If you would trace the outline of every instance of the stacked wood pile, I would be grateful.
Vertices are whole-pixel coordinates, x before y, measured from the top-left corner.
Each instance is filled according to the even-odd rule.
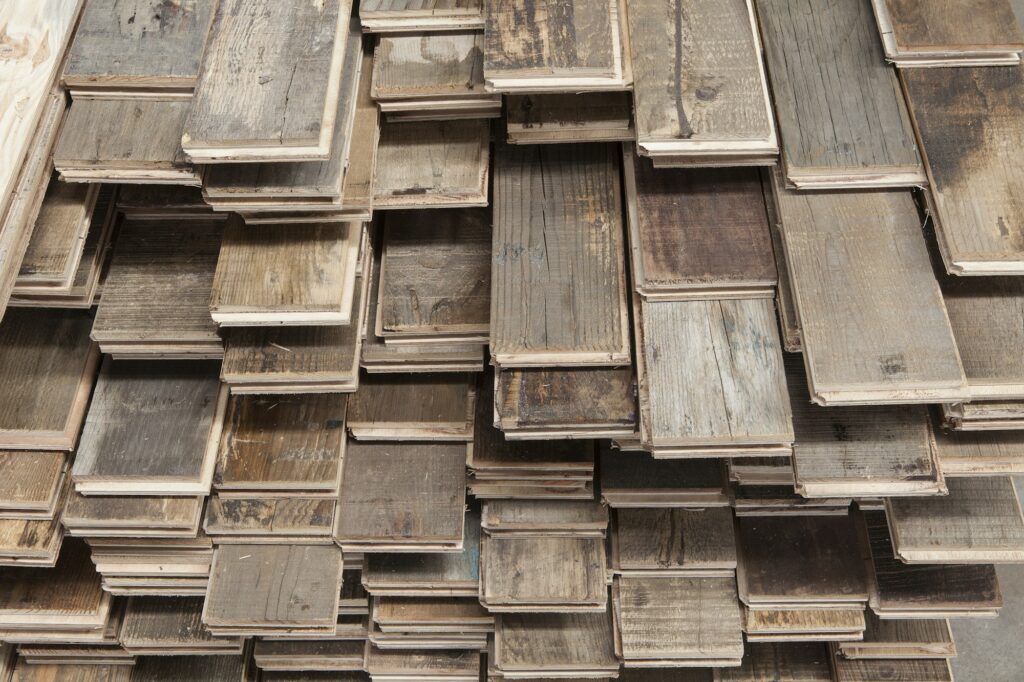
[[[1024,473],[1024,198],[1024,35],[1010,0],[963,3],[878,0],[39,0],[0,4],[0,682],[215,682],[593,680],[719,682],[951,682],[951,619],[997,617],[1003,601],[995,565],[1024,562],[1024,518],[1012,475]]]

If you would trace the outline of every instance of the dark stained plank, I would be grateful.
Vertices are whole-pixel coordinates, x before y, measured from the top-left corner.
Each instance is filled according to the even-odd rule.
[[[475,403],[474,375],[458,373],[438,373],[434,374],[380,374],[368,375],[361,380],[359,390],[350,397],[347,412],[347,428],[357,438],[363,440],[433,440],[470,441],[473,437],[473,419]]]
[[[481,548],[481,603],[491,612],[553,611],[563,613],[573,611],[605,611],[607,602],[606,567],[604,539],[597,537],[574,537],[543,534],[514,536],[498,533],[493,535],[484,533]]]

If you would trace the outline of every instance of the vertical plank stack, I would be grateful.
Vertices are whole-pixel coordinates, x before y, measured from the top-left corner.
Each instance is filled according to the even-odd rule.
[[[1008,0],[940,4],[909,0],[317,0],[47,0],[0,5],[0,526],[0,682],[215,680],[221,682],[597,679],[629,682],[952,681],[951,619],[996,617],[1004,601],[996,565],[1024,562],[1024,521],[1014,476],[1024,473],[1024,186],[1015,153],[1024,141],[1024,34]]]

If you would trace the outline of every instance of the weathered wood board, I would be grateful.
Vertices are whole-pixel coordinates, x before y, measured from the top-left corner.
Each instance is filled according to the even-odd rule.
[[[354,437],[361,440],[417,440],[472,441],[475,403],[474,375],[457,373],[439,373],[435,374],[378,374],[362,378],[359,390],[349,398],[347,413],[347,427]]]
[[[483,0],[364,0],[359,3],[359,14],[365,31],[386,33],[416,30],[444,31],[483,27]]]
[[[481,603],[491,612],[546,612],[605,611],[607,606],[607,574],[604,539],[599,537],[570,537],[543,533],[513,536],[502,533],[484,533],[481,546]]]

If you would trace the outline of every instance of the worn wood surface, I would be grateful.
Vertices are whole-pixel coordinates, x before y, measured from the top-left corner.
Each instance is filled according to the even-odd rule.
[[[20,266],[15,284],[15,293],[27,286],[51,286],[55,289],[70,286],[78,268],[100,195],[100,186],[96,185],[62,183],[53,178],[48,187],[32,232],[32,237]],[[105,213],[94,215],[98,219],[94,229],[100,232],[109,216]],[[110,208],[108,191],[105,207]]]
[[[492,500],[484,504],[481,523],[483,528],[492,533],[501,533],[510,532],[524,535],[539,532],[570,533],[578,532],[588,534],[595,532],[603,537],[609,521],[608,509],[595,501],[498,500]]]
[[[0,567],[0,626],[7,628],[19,625],[38,628],[52,627],[76,629],[90,629],[103,626],[109,611],[110,596],[101,589],[100,578],[89,558],[89,547],[79,540],[67,539],[54,569],[44,571],[20,567]]]
[[[83,495],[71,490],[62,518],[63,523],[76,535],[78,530],[87,535],[99,534],[99,529],[138,530],[156,530],[169,537],[174,530],[184,530],[194,537],[204,498],[200,497],[183,497]]]
[[[275,225],[245,225],[242,219],[236,215],[228,219],[223,235],[209,304],[212,317],[221,324],[245,326],[263,324],[307,325],[312,324],[351,324],[352,300],[355,294],[356,264],[363,227],[358,223],[325,223],[290,226],[285,229]]]
[[[727,508],[712,508],[701,510],[676,509],[622,508],[616,510],[613,541],[615,569],[623,573],[683,573],[693,571],[734,570],[736,566],[736,549],[732,512]]]
[[[484,534],[481,555],[481,601],[490,611],[546,611],[605,610],[607,598],[605,550],[603,538],[580,538],[548,535],[514,536]]]
[[[716,682],[833,682],[829,664],[829,651],[825,645],[818,643],[786,643],[782,644],[762,643],[753,643],[748,645],[741,667],[735,668],[723,668],[716,671]]]
[[[366,0],[360,3],[359,12],[366,31],[385,32],[415,30],[428,30],[435,31],[458,30],[483,26],[482,0]]]
[[[638,143],[642,153],[653,154],[663,150],[687,150],[703,154],[747,150],[774,153],[777,147],[764,72],[751,4],[748,0],[703,0],[687,3],[680,1],[630,0],[628,8]]]
[[[624,145],[625,178],[634,286],[644,297],[674,299],[769,295],[777,278],[764,196],[759,171],[748,168],[711,169],[655,169],[649,160],[635,155],[630,145]]]
[[[33,512],[43,512],[52,517],[66,466],[66,454],[58,451],[44,451],[38,452],[28,451],[0,450],[0,507],[3,511],[0,517],[11,516],[18,512],[29,514]]]
[[[952,478],[947,481],[949,496],[916,499],[892,498],[886,501],[886,510],[897,556],[908,563],[986,563],[1024,560],[1024,518],[1012,478],[1007,476]]]
[[[361,380],[360,388],[349,400],[346,425],[356,438],[370,440],[394,440],[413,439],[467,441],[472,439],[475,394],[473,386],[473,375],[458,373],[439,373],[435,374],[382,374],[368,375]]]
[[[880,0],[898,53],[912,56],[916,53],[948,53],[1007,52],[1024,50],[1024,32],[1016,21],[1012,4],[1006,0],[976,0],[967,3],[943,2],[925,5],[919,0]]]
[[[1010,189],[1024,181],[1024,173],[1005,151],[1022,136],[1024,101],[1024,68],[965,68],[951,69],[912,69],[901,72],[901,78],[925,157],[936,216],[938,242],[947,270],[954,274],[1024,274],[1024,200]]]
[[[611,612],[578,614],[502,614],[496,618],[495,651],[494,663],[498,670],[520,677],[527,672],[542,676],[548,672],[611,672],[619,670],[619,663],[615,655]]]
[[[132,667],[124,665],[98,665],[81,663],[77,664],[30,664],[20,661],[14,673],[14,679],[18,682],[129,682],[132,678]]]
[[[932,445],[944,473],[948,475],[992,474],[1017,474],[1024,473],[1024,434],[1019,431],[1007,431],[975,432],[953,431],[935,425],[932,436]]]
[[[181,597],[162,598],[152,597],[133,597],[128,600],[119,639],[126,649],[151,651],[160,649],[197,650],[231,646],[234,642],[226,639],[213,637],[203,625],[201,619],[203,598]],[[241,649],[236,639],[234,645]]]
[[[222,346],[216,325],[210,317],[208,307],[223,223],[203,220],[179,221],[146,221],[126,222],[120,228],[110,266],[104,283],[102,302],[97,311],[92,334],[102,345],[140,343],[159,345],[191,344],[215,352]]]
[[[244,678],[245,661],[242,656],[203,656],[142,657],[138,663],[132,670],[131,678],[132,682],[173,682],[178,680],[201,679],[211,682],[234,682]]]
[[[822,404],[925,402],[965,395],[967,385],[947,315],[927,254],[916,207],[909,192],[885,191],[804,194],[780,187],[776,177],[775,188],[786,260],[800,321],[804,358],[813,399]]]
[[[484,89],[483,58],[484,36],[478,32],[446,32],[436,33],[384,35],[379,38],[374,53],[372,96],[376,100],[481,97],[488,97]]]
[[[326,539],[331,536],[336,509],[335,499],[295,497],[276,498],[272,497],[234,498],[226,499],[218,495],[209,497],[204,523],[204,527],[207,533],[218,538],[221,543],[225,543],[225,536],[244,537],[243,542],[255,542],[272,541],[291,542],[298,538],[312,543],[316,537]]]
[[[335,394],[266,397],[258,396],[234,396],[230,398],[219,448],[214,486],[219,489],[321,490],[336,491],[341,475],[341,463],[344,451],[346,396]]]
[[[331,144],[351,7],[351,0],[328,0],[294,6],[264,1],[222,0],[218,7],[202,69],[181,142],[189,154],[256,159],[263,157],[298,160],[327,157]]]
[[[602,493],[608,495],[614,492],[617,496],[625,493],[643,496],[654,494],[659,495],[677,496],[684,499],[689,495],[698,497],[705,503],[718,501],[717,507],[725,501],[723,488],[725,481],[719,460],[711,459],[677,460],[653,458],[646,452],[615,452],[605,448],[601,453],[600,462]]]
[[[462,336],[481,335],[485,341],[489,327],[491,279],[491,241],[490,212],[486,209],[429,210],[390,213],[385,222],[377,324],[377,333],[385,337],[402,334],[431,336],[448,334]]]
[[[885,60],[869,0],[835,3],[824,6],[811,0],[757,0],[767,63],[775,96],[775,108],[782,141],[782,152],[788,182],[800,188],[922,185],[926,180],[913,131],[894,70]]]
[[[867,682],[881,678],[898,682],[953,682],[953,676],[949,661],[942,659],[920,660],[852,660],[841,657],[833,657],[834,682]]]
[[[203,623],[217,626],[334,626],[337,616],[337,596],[340,591],[342,571],[342,553],[337,547],[304,545],[279,546],[257,545],[221,545],[215,552],[208,592],[204,603]]]
[[[451,543],[458,547],[462,544],[465,500],[465,445],[454,443],[370,443],[352,440],[346,449],[335,536],[339,543]]]
[[[515,438],[517,430],[525,437],[535,437],[537,433],[566,431],[570,433],[600,435],[614,433],[633,433],[636,422],[636,384],[632,368],[574,368],[551,370],[539,369],[514,369],[502,371],[496,376],[496,390],[495,413],[507,438]]]
[[[621,213],[621,195],[614,146],[604,144],[515,147],[499,145],[495,160],[494,215],[494,239],[492,251],[491,351],[494,361],[504,366],[597,364],[616,365],[628,363],[629,351]]]
[[[90,2],[83,14],[63,72],[63,81],[68,87],[89,86],[114,89],[151,88],[191,89],[198,78],[205,45],[217,4],[217,0],[100,0]]]
[[[863,641],[839,643],[838,649],[846,658],[871,659],[898,658],[947,658],[958,655],[948,619],[881,619],[869,611],[866,615],[866,627]]]
[[[384,124],[381,129],[376,157],[373,187],[373,205],[375,209],[403,209],[449,207],[486,206],[490,160],[489,123],[486,119],[466,121],[433,121]]]
[[[71,450],[75,447],[94,379],[98,356],[94,345],[88,338],[90,322],[89,315],[82,311],[16,309],[7,312],[0,327],[0,376],[5,387],[5,399],[0,402],[0,448],[15,448]]]
[[[132,362],[108,361],[101,368],[71,475],[81,491],[91,484],[109,493],[126,492],[130,494],[159,493],[205,494],[209,490],[227,391],[221,391],[215,363],[205,362],[140,365]]]
[[[509,143],[560,143],[632,140],[636,137],[631,116],[632,106],[630,96],[625,92],[553,93],[546,94],[506,95],[506,125]]]
[[[793,440],[792,418],[786,387],[781,345],[770,299],[701,301],[643,301],[640,311],[642,331],[636,343],[643,348],[639,369],[641,442],[656,448],[687,448],[696,450],[711,447],[790,444]]]
[[[747,517],[738,519],[738,550],[740,557],[738,576],[741,596],[747,604],[864,602],[868,598],[868,585],[865,567],[859,559],[858,538],[851,517],[839,516],[766,517]]]
[[[366,668],[372,678],[377,677],[404,679],[449,679],[462,681],[476,679],[479,675],[481,653],[477,651],[387,651],[369,645],[367,649]]]

